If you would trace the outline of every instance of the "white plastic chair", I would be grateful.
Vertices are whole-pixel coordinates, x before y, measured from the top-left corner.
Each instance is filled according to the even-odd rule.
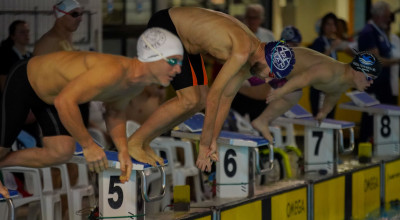
[[[295,135],[295,131],[294,126],[292,123],[281,123],[276,120],[272,122],[273,125],[278,126],[285,129],[286,136],[286,140],[283,142],[282,140],[282,146],[290,146],[297,147]]]
[[[60,189],[54,190],[52,183],[50,168],[41,168],[43,174],[44,188],[43,190],[45,190],[41,198],[44,201],[41,201],[42,204],[46,204],[46,207],[41,209],[46,212],[45,213],[46,218],[43,217],[43,219],[58,219],[57,204],[60,200],[57,196],[65,194],[67,195],[68,203],[69,219],[81,219],[81,216],[75,215],[78,211],[82,210],[82,199],[85,197],[89,197],[89,204],[91,207],[95,206],[95,197],[94,190],[93,186],[89,184],[88,176],[88,172],[87,168],[85,164],[77,164],[78,168],[78,177],[77,182],[75,186],[71,186],[68,171],[66,164],[60,164],[62,165],[51,166],[60,170],[61,176],[62,185]],[[34,141],[33,137],[26,133],[22,137],[22,143],[27,142],[24,140]],[[36,181],[33,179],[25,178],[29,181]],[[57,209],[49,208],[51,207],[55,207]],[[60,216],[61,214],[61,207],[60,209]],[[52,212],[55,210],[57,212]],[[40,175],[39,180],[40,182]]]
[[[86,164],[77,164],[78,168],[78,177],[76,185],[72,186],[70,184],[70,180],[66,164],[63,164],[52,167],[57,168],[60,170],[62,184],[60,189],[56,190],[59,194],[67,194],[69,219],[74,220],[82,219],[82,216],[76,214],[83,209],[82,202],[83,198],[88,197],[89,199],[89,206],[94,208],[95,204],[95,197],[94,190],[93,186],[89,184],[88,176],[88,172]]]
[[[19,172],[24,173],[25,177],[25,184],[28,191],[34,195],[24,198],[22,197],[14,201],[14,206],[19,207],[29,203],[29,212],[28,219],[34,219],[38,214],[41,209],[42,220],[62,220],[61,203],[60,194],[53,192],[53,185],[49,168],[44,168],[36,169],[38,168],[18,167],[8,167],[2,169],[3,173]],[[17,140],[21,142],[24,147],[29,148],[36,146],[36,140],[29,134],[23,131],[17,136]],[[15,151],[17,149],[16,142],[14,142],[12,147]],[[39,210],[36,206],[40,204],[41,208]],[[48,181],[41,181],[44,180],[51,179]],[[39,170],[43,172],[41,174]]]
[[[44,208],[46,215],[46,219],[50,220],[54,219],[57,220],[61,220],[62,218],[61,198],[59,193],[55,191],[54,190],[52,179],[51,171],[52,170],[48,167],[44,168],[40,168],[43,180],[43,192],[42,190],[44,203]]]
[[[173,138],[159,137],[150,142],[150,146],[154,149],[158,149],[158,150],[166,152],[166,154],[169,165],[168,167],[170,168],[173,175],[173,186],[182,185],[186,185],[186,179],[189,177],[193,177],[194,181],[194,190],[196,197],[196,202],[202,202],[203,194],[201,188],[201,182],[199,169],[195,165],[193,153],[193,147],[191,142],[187,141],[177,140]],[[177,148],[182,148],[184,151],[184,157],[185,161],[184,164],[177,163],[177,156],[176,152]]]
[[[2,172],[6,171],[7,172],[19,172],[25,174],[26,180],[30,180],[29,184],[32,188],[32,196],[26,197],[15,198],[13,201],[15,209],[24,205],[29,204],[29,211],[28,220],[32,219],[36,219],[39,212],[41,211],[41,216],[42,220],[55,218],[52,216],[46,217],[51,214],[46,214],[45,201],[43,197],[42,188],[41,183],[42,185],[41,176],[39,170],[40,169],[23,167],[13,166],[15,167],[9,167],[1,168]],[[37,206],[40,205],[40,208]]]

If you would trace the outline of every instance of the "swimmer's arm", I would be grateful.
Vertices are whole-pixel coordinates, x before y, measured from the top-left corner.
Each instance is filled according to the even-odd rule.
[[[111,103],[105,103],[106,109],[105,117],[106,125],[108,131],[112,140],[118,151],[118,159],[121,165],[121,172],[120,180],[123,182],[128,181],[131,173],[132,167],[132,163],[128,152],[128,148],[126,132],[126,111],[128,104],[131,99],[131,95],[127,97],[129,98],[125,98],[117,102]]]
[[[218,108],[217,117],[216,117],[214,130],[213,137],[213,141],[217,142],[216,141],[218,137],[226,118],[229,112],[231,105],[232,102],[235,96],[241,87],[243,81],[247,81],[247,75],[235,75],[234,77],[230,79],[229,83],[224,90],[222,94]]]
[[[282,87],[271,91],[267,97],[267,103],[269,103],[273,101],[281,98],[287,94],[288,94],[298,89],[302,89],[303,88],[311,85],[311,81],[310,77],[307,76],[307,74],[301,74],[294,76],[287,81],[285,85],[282,86]]]
[[[200,143],[199,155],[204,155],[204,151],[209,150],[213,139],[216,139],[218,136],[220,131],[215,129],[216,125],[217,115],[220,116],[218,123],[220,123],[220,120],[224,120],[226,119],[221,117],[228,115],[227,114],[229,104],[227,99],[223,99],[222,104],[224,107],[220,109],[221,101],[221,95],[230,93],[224,89],[230,84],[230,88],[240,87],[241,83],[236,81],[232,82],[231,81],[235,76],[241,67],[245,64],[247,60],[247,56],[239,54],[234,54],[226,61],[210,89],[207,97],[206,106],[206,113],[201,136]],[[197,166],[202,170],[206,170],[206,168],[209,172],[211,168],[211,164],[199,163],[199,159],[205,159],[203,158],[198,158]]]
[[[331,94],[325,94],[325,96],[322,107],[318,113],[316,117],[316,121],[317,119],[320,123],[323,119],[327,118],[326,117],[332,110],[340,98],[341,97],[341,93],[335,93]]]
[[[106,128],[115,146],[119,152],[127,152],[128,149],[126,131],[126,108],[130,100],[126,98],[118,102],[110,103],[105,103],[106,110],[105,115]]]
[[[67,130],[82,146],[84,148],[88,146],[92,146],[94,143],[89,133],[85,127],[78,105],[92,101],[94,98],[113,84],[114,80],[107,74],[101,74],[102,70],[98,69],[99,70],[90,70],[71,81],[64,87],[54,100],[54,104],[62,123]],[[98,77],[98,75],[102,75],[104,77]]]

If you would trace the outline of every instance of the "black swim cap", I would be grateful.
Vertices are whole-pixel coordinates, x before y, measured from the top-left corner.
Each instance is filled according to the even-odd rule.
[[[363,72],[374,75],[374,76],[378,77],[382,69],[382,66],[378,59],[371,53],[364,51],[357,53],[353,60],[350,64],[353,69],[357,71]]]

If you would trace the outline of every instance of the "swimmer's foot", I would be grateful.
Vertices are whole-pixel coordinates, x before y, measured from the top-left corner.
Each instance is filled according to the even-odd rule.
[[[147,152],[145,151],[140,147],[134,147],[130,146],[128,152],[129,150],[129,155],[136,160],[140,162],[149,164],[154,167],[156,167],[156,160],[149,156]]]
[[[163,158],[159,157],[150,146],[146,146],[145,148],[144,146],[144,151],[146,152],[148,156],[157,162],[162,166],[164,166],[164,162]]]
[[[264,123],[260,120],[254,119],[251,123],[254,128],[261,133],[261,135],[271,143],[273,143],[273,137],[270,132],[269,130],[268,123]]]

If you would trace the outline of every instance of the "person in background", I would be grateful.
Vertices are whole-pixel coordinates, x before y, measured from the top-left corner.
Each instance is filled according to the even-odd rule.
[[[8,29],[9,31],[9,35],[7,39],[1,42],[0,49],[0,85],[2,92],[5,84],[6,77],[10,71],[13,65],[14,65],[21,60],[31,58],[32,54],[27,48],[30,40],[29,35],[30,30],[28,25],[26,21],[22,20],[14,20],[10,25]]]
[[[296,47],[301,45],[302,40],[302,36],[299,30],[295,27],[290,25],[291,26],[286,26],[282,31],[281,35],[281,39],[285,41],[290,47]]]
[[[80,5],[78,1],[74,0],[63,0],[53,6],[53,10],[56,18],[55,22],[52,28],[46,33],[36,42],[33,54],[35,55],[41,55],[59,51],[71,51],[76,50],[73,45],[73,41],[72,40],[73,34],[78,28],[82,20],[83,10]]]
[[[246,7],[246,10],[244,18],[244,22],[247,26],[257,37],[261,42],[267,42],[274,41],[275,39],[272,31],[269,30],[261,26],[264,22],[264,7],[260,4],[251,4]]]
[[[32,57],[32,53],[27,49],[30,39],[29,35],[30,31],[29,26],[27,22],[23,20],[14,20],[10,25],[8,29],[9,30],[9,34],[8,38],[1,43],[0,50],[0,84],[1,94],[4,89],[7,77],[13,66],[22,60],[28,59]],[[37,124],[33,115],[29,114],[27,118],[23,129],[34,137],[39,145],[41,144],[40,137],[40,130]]]
[[[359,50],[367,50],[376,56],[381,60],[383,66],[381,75],[367,91],[383,104],[395,104],[396,102],[395,97],[392,95],[390,79],[390,68],[392,65],[400,63],[400,58],[392,58],[392,45],[386,33],[389,28],[391,17],[391,12],[389,4],[383,1],[378,1],[373,4],[371,8],[371,18],[358,35],[358,44]],[[373,131],[373,125],[372,116],[371,116],[363,112],[362,116],[359,141],[361,142],[372,141]]]
[[[400,65],[398,64],[392,64],[390,68],[390,78],[391,88],[393,99],[393,104],[397,105],[398,103],[399,89],[399,81]],[[391,48],[392,58],[399,59],[400,57],[400,39],[398,35],[394,33],[391,32],[391,25],[394,21],[395,20],[394,13],[392,13],[391,16],[391,20],[389,25],[388,28],[387,34],[391,43],[392,47]]]
[[[337,26],[338,20],[335,14],[331,13],[327,13],[321,20],[321,24],[319,30],[319,36],[315,39],[310,48],[328,56],[329,56],[337,61],[337,51],[343,41],[336,36],[337,30]],[[310,89],[310,101],[312,113],[314,116],[318,113],[321,106],[325,95],[318,90],[311,86]],[[335,107],[328,115],[327,118],[334,118]]]

